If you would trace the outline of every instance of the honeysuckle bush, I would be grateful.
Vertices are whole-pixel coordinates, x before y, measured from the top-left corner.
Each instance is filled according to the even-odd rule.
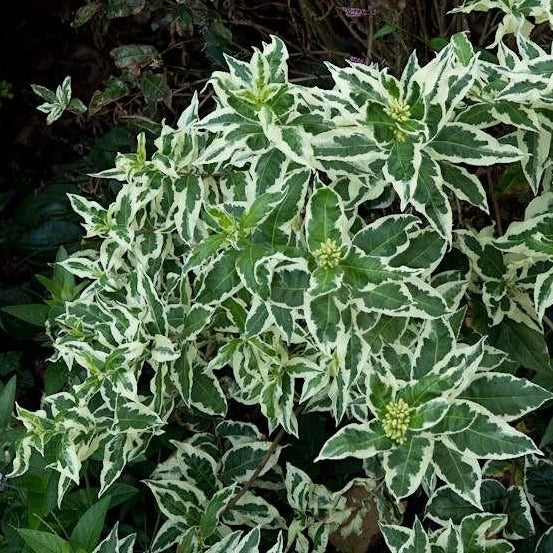
[[[153,464],[142,492],[152,494],[162,517],[147,551],[213,552],[325,553],[336,535],[359,535],[365,518],[377,519],[391,552],[513,552],[513,542],[536,534],[532,509],[544,524],[553,524],[553,505],[528,478],[505,485],[497,478],[497,464],[526,467],[525,476],[547,461],[526,421],[553,398],[553,388],[543,326],[553,299],[553,228],[551,178],[553,56],[531,41],[517,18],[528,15],[540,22],[552,17],[544,2],[466,2],[464,10],[504,7],[510,10],[497,40],[497,61],[483,61],[465,34],[458,34],[425,66],[413,54],[399,77],[375,65],[328,66],[335,85],[327,90],[288,82],[286,45],[275,36],[247,62],[227,57],[228,71],[212,74],[215,108],[202,118],[196,96],[173,128],[165,124],[153,143],[139,135],[136,153],[117,156],[115,167],[94,176],[119,182],[117,200],[107,206],[73,194],[70,198],[87,231],[83,249],[58,264],[84,283],[49,330],[57,359],[71,370],[65,389],[44,397],[39,411],[16,408],[25,433],[15,446],[11,476],[16,482],[38,457],[57,475],[57,504],[81,481],[83,466],[97,463],[99,496],[109,495],[131,466],[146,458]],[[361,458],[363,468],[344,488],[332,490],[286,459],[286,441],[300,436],[301,417],[317,412],[328,418],[327,435],[316,461]],[[502,235],[490,214],[481,173],[507,165],[519,167],[535,197]],[[406,504],[413,496],[426,502],[427,525],[401,526]],[[118,538],[117,527],[94,551],[132,551],[133,537]],[[473,206],[476,224],[470,227],[455,212],[460,201]],[[368,498],[362,507],[353,506],[350,496],[354,487]],[[516,50],[500,41],[507,32],[515,32]],[[153,460],[149,451],[161,440],[165,447]],[[551,533],[535,539],[540,553]]]

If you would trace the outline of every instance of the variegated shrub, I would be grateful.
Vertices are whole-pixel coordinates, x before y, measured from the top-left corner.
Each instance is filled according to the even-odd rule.
[[[107,494],[133,463],[152,461],[143,492],[153,494],[162,518],[148,551],[268,553],[325,553],[338,535],[360,534],[366,517],[378,520],[390,550],[403,553],[512,551],[510,540],[528,538],[534,531],[528,499],[517,481],[506,487],[485,472],[489,462],[531,459],[541,454],[523,420],[553,398],[553,393],[531,381],[532,372],[516,373],[520,365],[539,372],[542,385],[552,381],[542,329],[553,300],[553,228],[551,178],[553,122],[553,57],[528,38],[525,16],[551,22],[549,2],[466,1],[463,11],[501,8],[508,14],[497,33],[497,61],[483,61],[465,34],[458,34],[425,66],[413,54],[400,77],[374,65],[328,66],[334,85],[326,90],[288,82],[286,46],[275,37],[247,62],[227,57],[228,71],[213,73],[214,110],[200,117],[197,96],[172,128],[166,124],[153,142],[140,134],[135,154],[118,155],[114,168],[94,176],[119,182],[118,198],[107,206],[77,195],[70,198],[87,231],[84,247],[59,265],[83,281],[81,293],[49,327],[57,358],[70,368],[70,381],[63,391],[44,397],[39,411],[18,408],[17,415],[27,432],[16,448],[11,478],[24,474],[38,455],[58,474],[57,502],[80,482],[83,465],[97,465],[99,495]],[[520,169],[536,198],[528,204],[523,220],[511,224],[503,235],[490,222],[487,193],[480,180],[484,168],[509,164]],[[290,451],[302,449],[302,419],[310,412],[325,417],[327,430],[317,460],[362,459],[348,484],[335,487],[314,483],[309,463],[297,467]],[[418,519],[411,530],[400,526],[405,503],[412,496],[429,498],[426,515],[442,529],[426,530]],[[119,540],[116,528],[97,551],[130,551],[132,539]],[[525,361],[517,344],[503,339],[506,332],[540,344]],[[477,207],[474,227],[458,216],[460,200]],[[364,489],[365,506],[353,506],[352,489]],[[508,32],[516,34],[517,50],[500,41]],[[149,458],[154,443],[159,456]]]

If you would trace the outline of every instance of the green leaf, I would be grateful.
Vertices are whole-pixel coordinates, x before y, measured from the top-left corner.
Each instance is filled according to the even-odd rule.
[[[110,54],[112,57],[117,68],[126,70],[137,71],[140,67],[145,66],[152,62],[159,55],[155,47],[149,45],[133,44],[126,45],[117,47],[111,50]]]
[[[111,498],[107,495],[92,505],[80,518],[77,524],[74,528],[69,538],[69,542],[73,548],[81,548],[87,552],[91,552],[96,545],[100,537],[104,524],[106,514],[109,507]]]
[[[385,24],[377,30],[375,32],[373,35],[373,40],[378,40],[378,39],[395,32],[397,31],[397,27],[394,25],[389,24]]]
[[[148,106],[151,109],[156,109],[158,103],[164,100],[170,92],[164,77],[161,75],[148,72],[144,72],[140,84],[140,88]]]
[[[1,310],[15,317],[33,325],[43,327],[48,317],[50,309],[46,304],[23,304],[21,305],[6,306],[1,308]]]
[[[72,22],[71,21],[71,26],[77,28],[83,25],[92,19],[102,6],[96,2],[90,2],[80,7],[76,12]]]
[[[16,383],[17,379],[15,374],[10,379],[0,390],[0,431],[7,429],[13,415],[16,391]]]
[[[69,543],[56,535],[43,531],[28,529],[18,529],[19,534],[28,546],[36,553],[71,553],[71,547]]]

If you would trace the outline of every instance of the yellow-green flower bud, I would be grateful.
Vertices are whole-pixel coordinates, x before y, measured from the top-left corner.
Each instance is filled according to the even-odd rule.
[[[396,402],[389,402],[385,408],[385,415],[383,419],[383,424],[385,435],[400,445],[404,443],[406,439],[405,435],[409,427],[410,419],[410,406],[402,399],[400,399]]]
[[[342,255],[342,250],[335,241],[331,239],[327,239],[314,254],[318,261],[319,266],[324,269],[335,268],[340,262]]]
[[[397,123],[404,123],[408,121],[411,117],[411,111],[410,106],[406,103],[399,100],[394,99],[390,101],[389,106],[385,108],[385,112]]]

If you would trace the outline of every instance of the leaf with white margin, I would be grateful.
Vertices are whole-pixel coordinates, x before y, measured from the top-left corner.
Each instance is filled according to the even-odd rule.
[[[233,552],[237,551],[237,546],[243,534],[241,531],[236,531],[231,533],[226,536],[221,540],[209,548],[205,553],[226,553]]]
[[[429,145],[432,156],[438,160],[480,166],[488,166],[500,163],[509,163],[519,161],[523,156],[519,149],[508,145],[504,145],[487,133],[464,123],[448,123],[443,126],[438,134]]]
[[[289,56],[285,43],[278,37],[271,35],[271,42],[267,43],[263,42],[263,55],[266,59],[270,70],[270,82],[287,82],[288,76],[287,60]]]
[[[236,262],[240,252],[233,249],[227,249],[211,261],[204,271],[198,293],[196,297],[196,301],[203,304],[219,304],[234,293],[243,285],[235,268]]]
[[[313,482],[307,474],[290,463],[286,463],[286,469],[285,484],[287,495],[287,499],[290,506],[295,510],[303,513],[307,511],[309,507],[310,496],[313,486]]]
[[[223,522],[231,526],[246,526],[251,527],[260,526],[266,528],[282,528],[286,524],[274,506],[261,497],[254,495],[252,492],[248,491],[240,497],[231,510],[225,513],[223,517]]]
[[[393,443],[389,438],[385,436],[381,422],[374,420],[369,422],[358,424],[350,424],[341,429],[328,440],[324,445],[316,460],[336,459],[342,459],[350,457],[365,459],[372,457],[381,452],[386,451],[393,447]]]
[[[243,482],[248,480],[253,474],[262,461],[265,459],[271,447],[271,442],[251,442],[247,443],[239,443],[225,453],[221,461],[222,465],[222,480],[225,485],[230,485],[236,482]],[[282,448],[278,447],[272,451],[259,476],[266,474],[277,462]]]
[[[171,441],[176,449],[175,458],[178,462],[179,470],[186,476],[186,480],[191,483],[204,493],[208,497],[212,497],[220,486],[217,476],[218,470],[218,464],[212,456],[198,447],[195,447],[191,444],[187,442],[181,442]],[[160,464],[152,475],[152,478],[159,479],[164,479],[164,473],[160,471]]]
[[[384,176],[393,186],[401,201],[401,209],[403,210],[411,200],[417,186],[417,182],[422,161],[422,149],[420,145],[410,142],[406,142],[396,141],[389,154],[384,170]]]
[[[433,439],[427,435],[407,434],[406,441],[401,445],[396,447],[384,453],[383,463],[385,470],[385,480],[387,487],[394,497],[398,500],[413,494],[420,485],[426,470],[431,461],[434,443]]]
[[[236,421],[228,419],[221,421],[217,426],[217,434],[230,441],[233,446],[240,443],[247,443],[253,441],[258,441],[262,439],[262,435],[254,424],[241,421]]]
[[[469,455],[464,455],[448,446],[448,440],[436,440],[432,458],[432,462],[439,477],[445,482],[458,494],[479,508],[481,507],[480,488],[482,477],[481,469],[476,457]]]
[[[419,407],[436,398],[447,397],[451,394],[450,390],[455,386],[458,380],[463,374],[465,370],[465,366],[461,365],[442,373],[438,371],[430,372],[423,376],[417,380],[411,380],[396,393],[396,400],[403,399],[410,407]]]
[[[339,266],[337,267],[329,268],[317,267],[311,274],[311,279],[308,294],[311,298],[313,298],[333,292],[337,290],[341,287],[343,279],[343,269]]]
[[[398,215],[391,215],[379,218],[376,221],[365,226],[357,233],[353,239],[353,244],[367,255],[381,257],[387,257],[396,256],[399,250],[407,246],[411,236],[411,232],[416,230],[419,222],[417,218],[412,215],[404,214]]]
[[[477,403],[501,419],[508,421],[518,419],[529,412],[537,410],[547,401],[553,399],[552,393],[524,378],[519,378],[507,373],[499,373],[487,372],[475,375],[469,385],[464,389],[459,398]]]
[[[255,528],[243,537],[242,537],[240,541],[233,546],[232,550],[228,550],[228,543],[224,545],[226,545],[227,549],[213,549],[215,550],[210,552],[213,553],[227,551],[231,551],[234,553],[259,553],[260,532],[259,528]]]
[[[541,536],[538,543],[536,547],[535,553],[548,553],[553,550],[553,527],[551,527]]]
[[[318,344],[327,352],[336,342],[339,331],[343,325],[341,315],[341,309],[337,303],[337,299],[334,293],[327,293],[327,294],[308,299],[304,311],[306,324],[312,336],[316,339]]]
[[[100,475],[100,489],[98,494],[99,498],[119,476],[123,470],[127,462],[129,453],[135,444],[136,434],[131,432],[126,433],[119,433],[108,440],[105,446],[102,469]]]
[[[387,404],[394,399],[395,391],[397,387],[397,383],[394,376],[385,363],[381,363],[378,358],[374,358],[370,360],[374,368],[368,372],[365,380],[365,384],[367,391],[366,396],[367,404],[370,410],[376,415],[384,411]]]
[[[108,214],[106,209],[96,202],[74,194],[67,194],[73,209],[76,212],[84,219],[83,225],[87,232],[86,237],[90,237],[100,235],[108,231]]]
[[[186,526],[181,523],[171,520],[167,520],[158,530],[152,542],[151,549],[151,553],[159,553],[168,549],[168,548],[180,543],[186,534]]]
[[[380,528],[386,544],[392,553],[398,553],[400,549],[404,546],[411,537],[413,530],[404,527],[391,524],[382,524]]]
[[[506,515],[479,514],[475,514],[467,517],[461,522],[460,529],[461,538],[466,550],[476,553],[511,553],[515,548],[506,540],[489,538],[487,537],[498,534],[505,526],[508,520]]]
[[[121,539],[118,537],[119,527],[119,521],[117,521],[110,532],[95,548],[91,553],[132,553],[136,537],[136,533]]]
[[[444,416],[448,413],[450,404],[448,399],[437,397],[419,406],[412,412],[409,426],[410,430],[417,431],[425,431],[430,429],[441,421]]]
[[[419,212],[424,214],[432,227],[443,237],[449,242],[451,242],[452,223],[452,213],[449,201],[442,188],[442,178],[439,165],[425,152],[423,152],[413,193],[410,202],[415,208]]]
[[[405,286],[400,283],[390,282],[386,282],[375,286],[370,286],[366,289],[355,294],[357,298],[361,299],[367,311],[375,311],[389,315],[403,315],[409,310],[411,303],[411,298]]]
[[[430,541],[420,521],[417,516],[414,524],[412,533],[407,541],[401,549],[401,553],[430,553],[431,551]]]
[[[225,395],[217,379],[208,367],[203,367],[198,364],[194,364],[192,370],[192,384],[190,394],[190,403],[201,411],[211,415],[225,415],[227,408],[227,403]]]
[[[406,544],[411,537],[413,531],[405,527],[394,525],[382,524],[380,528],[386,544],[392,553],[398,553],[402,547]]]
[[[464,431],[466,429],[474,422],[477,414],[476,410],[472,408],[469,403],[455,400],[450,405],[447,412],[442,418],[431,430],[431,431],[435,436],[446,435]]]
[[[207,505],[207,499],[203,493],[194,486],[181,480],[146,480],[144,482],[152,492],[161,511],[166,517],[172,521],[191,526],[197,523],[201,514],[201,509]]]
[[[194,240],[194,236],[200,213],[204,200],[204,188],[203,183],[200,177],[196,175],[184,175],[174,182],[174,202],[176,209],[174,216],[177,231],[182,239],[189,244]]]
[[[203,510],[199,524],[199,529],[201,538],[204,539],[212,535],[215,531],[218,525],[220,517],[230,500],[235,495],[238,484],[235,484],[217,491],[209,501]]]
[[[506,502],[505,511],[509,518],[508,522],[504,530],[504,536],[508,539],[512,540],[528,538],[535,534],[535,530],[529,503],[522,487],[518,486],[512,486],[507,490],[506,497]]]
[[[445,530],[442,532],[440,534],[435,541],[435,544],[443,549],[444,552],[451,553],[464,553],[464,548],[458,530],[450,521],[447,525]]]
[[[534,290],[534,303],[538,319],[538,320],[542,320],[545,314],[545,310],[553,304],[553,268],[544,273],[539,274],[536,278]]]
[[[426,227],[416,231],[409,233],[409,243],[406,248],[402,250],[391,258],[389,262],[390,266],[395,267],[405,267],[422,270],[427,274],[431,273],[442,260],[447,248],[447,242],[440,234],[430,227]]]
[[[537,194],[540,187],[546,170],[550,163],[550,152],[552,144],[552,137],[551,133],[544,129],[537,132],[529,130],[521,129],[516,133],[518,149],[526,156],[521,161],[523,172],[534,194]]]
[[[240,220],[240,225],[241,229],[252,229],[257,227],[263,223],[280,204],[285,194],[283,190],[276,192],[266,192],[261,194],[256,197],[247,210],[242,216]]]
[[[441,175],[444,181],[444,185],[454,192],[457,197],[472,204],[481,209],[488,214],[489,212],[487,197],[484,189],[480,181],[477,176],[470,173],[465,169],[446,162],[439,162]]]
[[[525,461],[524,474],[524,487],[527,498],[541,520],[546,524],[553,525],[553,462],[533,456],[528,456]]]
[[[306,212],[305,219],[306,239],[309,250],[313,254],[318,251],[325,242],[332,241],[339,247],[347,244],[347,233],[348,223],[344,211],[341,198],[331,188],[325,187],[315,191],[308,202]]]
[[[436,318],[444,316],[449,310],[444,298],[431,286],[427,284],[421,279],[412,278],[403,282],[411,297],[411,306],[402,314],[424,319],[431,318]]]
[[[290,159],[303,166],[311,168],[315,168],[316,162],[312,145],[312,137],[301,126],[281,126],[272,122],[263,125],[265,134],[268,140],[273,144]]]
[[[412,371],[412,378],[418,379],[433,370],[445,366],[454,352],[456,341],[455,336],[450,326],[444,318],[426,320],[424,327],[417,343]]]
[[[462,431],[451,434],[447,437],[456,449],[462,453],[472,454],[480,458],[491,459],[504,459],[526,455],[539,452],[533,441],[523,434],[517,431],[505,422],[482,408],[478,408],[476,417],[469,427]]]
[[[318,134],[312,138],[312,145],[315,157],[318,165],[323,167],[332,161],[345,162],[361,168],[366,168],[371,163],[378,159],[382,159],[383,155],[377,144],[366,133],[362,133],[350,128],[341,129],[339,128]]]
[[[297,169],[287,174],[281,188],[286,191],[284,197],[277,208],[273,210],[256,231],[253,238],[260,237],[274,249],[278,246],[286,246],[293,240],[292,224],[302,210],[304,205],[306,192],[310,179],[310,172],[305,169]]]

